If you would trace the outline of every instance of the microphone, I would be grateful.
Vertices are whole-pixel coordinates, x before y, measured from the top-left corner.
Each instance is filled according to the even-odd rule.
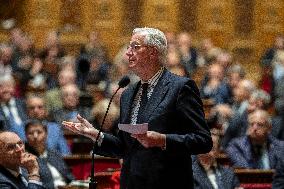
[[[102,132],[102,129],[104,125],[105,121],[106,118],[111,104],[114,97],[118,91],[118,90],[127,86],[130,82],[130,78],[127,76],[123,76],[119,82],[118,83],[119,86],[118,87],[111,97],[109,102],[108,105],[106,112],[105,112],[103,120],[100,126],[98,131],[99,131],[94,143],[92,153],[92,159],[91,176],[89,185],[89,189],[96,189],[97,183],[95,180],[95,176],[94,171],[95,173],[94,166],[94,161],[95,151],[98,146],[98,141],[100,136]]]
[[[122,77],[122,79],[118,82],[119,88],[119,89],[122,88],[126,87],[130,82],[130,78],[127,76],[126,76]]]

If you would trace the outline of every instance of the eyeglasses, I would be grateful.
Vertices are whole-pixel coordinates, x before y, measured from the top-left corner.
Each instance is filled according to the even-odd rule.
[[[34,106],[28,106],[28,109],[33,109],[38,108],[39,109],[43,109],[45,107],[42,105],[36,105]]]
[[[136,51],[140,49],[143,45],[134,43],[132,43],[126,48],[129,49]]]
[[[24,142],[23,141],[19,141],[16,143],[9,143],[5,145],[6,149],[9,151],[13,151],[17,149],[18,148],[22,148],[24,146]]]
[[[262,128],[267,127],[267,123],[255,122],[249,122],[249,126],[251,127],[255,125],[260,128]]]

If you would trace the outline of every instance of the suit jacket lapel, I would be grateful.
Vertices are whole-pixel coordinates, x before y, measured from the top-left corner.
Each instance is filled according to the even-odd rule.
[[[145,117],[145,121],[148,122],[150,118],[151,114],[153,114],[155,109],[160,103],[164,98],[168,91],[169,85],[168,85],[170,82],[169,77],[169,73],[166,69],[163,74],[159,80],[156,86],[155,87],[150,99],[149,100],[146,107],[145,108],[144,116],[142,117]]]
[[[142,82],[137,82],[136,84],[132,85],[127,89],[126,89],[124,97],[122,101],[121,102],[121,118],[120,122],[123,123],[130,123],[131,115],[131,109],[133,101],[134,101],[135,95],[137,92],[141,83]]]

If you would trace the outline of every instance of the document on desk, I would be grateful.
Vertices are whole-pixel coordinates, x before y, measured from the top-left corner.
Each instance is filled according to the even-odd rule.
[[[145,134],[148,130],[148,123],[145,123],[141,124],[118,124],[118,128],[123,131],[133,134]]]

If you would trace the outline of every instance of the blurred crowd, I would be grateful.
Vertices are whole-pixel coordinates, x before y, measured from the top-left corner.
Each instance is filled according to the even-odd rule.
[[[47,157],[47,152],[54,157],[73,154],[72,144],[67,143],[65,132],[61,125],[62,120],[76,121],[76,116],[79,114],[92,122],[95,127],[99,127],[101,123],[111,95],[116,90],[119,79],[125,75],[129,75],[132,83],[140,79],[128,71],[128,60],[125,54],[128,44],[122,47],[113,60],[108,55],[108,50],[101,41],[97,32],[91,32],[88,37],[88,42],[84,44],[75,56],[66,51],[60,41],[60,33],[52,30],[48,35],[43,49],[35,49],[31,36],[18,28],[13,28],[10,32],[9,42],[0,42],[0,112],[1,130],[15,132],[26,143],[27,149],[39,157]],[[221,152],[227,154],[233,167],[238,167],[256,169],[274,169],[282,165],[284,148],[284,37],[280,35],[275,37],[275,43],[264,52],[257,66],[261,67],[262,73],[254,73],[260,75],[261,80],[256,82],[247,77],[246,71],[242,65],[235,61],[231,53],[215,45],[211,39],[204,39],[194,46],[192,36],[186,32],[176,33],[166,32],[168,43],[168,53],[165,68],[178,75],[198,79],[200,94],[209,109],[206,116],[210,127],[214,130],[213,135],[217,137],[218,143],[210,154],[196,157],[195,173],[201,174],[200,169],[210,170],[212,165],[217,166],[211,158]],[[116,135],[119,112],[119,93],[112,104],[103,130]],[[59,181],[67,183],[74,178],[67,173],[64,164]],[[238,182],[233,177],[232,182],[236,187]],[[59,182],[55,185],[63,184]]]

